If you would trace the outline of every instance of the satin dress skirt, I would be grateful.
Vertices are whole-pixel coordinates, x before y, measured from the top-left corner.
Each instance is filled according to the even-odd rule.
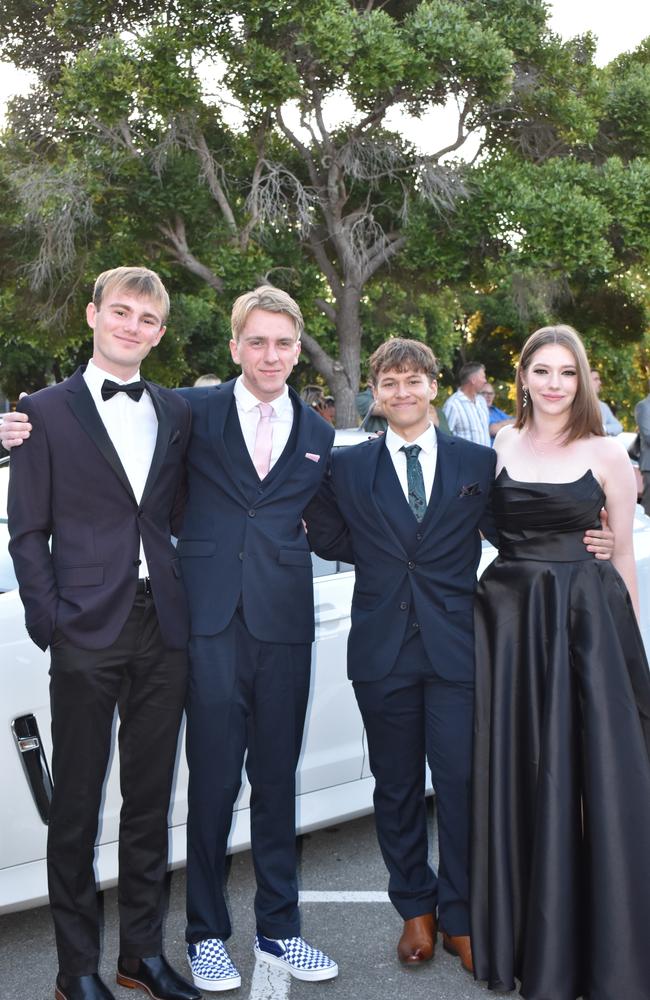
[[[612,564],[595,560],[582,545],[583,531],[594,524],[604,497],[591,473],[572,484],[520,484],[504,474],[498,477],[494,507],[501,538],[500,555],[480,580],[476,609],[476,685],[471,863],[471,920],[475,975],[496,990],[519,989],[528,1000],[648,1000],[650,996],[650,672],[627,590]]]

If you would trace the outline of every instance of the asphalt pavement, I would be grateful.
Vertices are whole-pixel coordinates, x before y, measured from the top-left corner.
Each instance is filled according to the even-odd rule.
[[[444,952],[439,938],[434,960],[420,969],[402,968],[397,961],[395,951],[402,923],[386,896],[386,871],[376,843],[372,816],[300,837],[300,878],[303,936],[338,961],[339,978],[318,984],[295,981],[284,972],[254,961],[252,948],[255,929],[252,906],[255,884],[250,851],[232,856],[228,887],[233,929],[229,950],[242,975],[242,987],[235,991],[205,994],[206,998],[230,1000],[448,1000],[488,1000],[495,996],[471,978],[455,959]],[[57,966],[49,909],[44,907],[0,917],[0,1000],[52,1000]],[[185,956],[184,932],[185,872],[181,870],[171,873],[168,911],[165,928],[165,953],[172,964],[184,974],[189,974]],[[136,1000],[146,994],[117,987],[114,978],[118,939],[116,890],[102,893],[104,920],[101,974],[118,1000]]]

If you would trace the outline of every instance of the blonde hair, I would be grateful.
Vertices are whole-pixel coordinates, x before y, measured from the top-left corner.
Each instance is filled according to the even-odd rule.
[[[528,369],[535,353],[547,344],[557,344],[569,350],[575,361],[577,377],[577,390],[572,405],[566,428],[565,443],[591,435],[604,436],[602,419],[594,387],[591,380],[590,367],[584,345],[577,331],[568,325],[545,326],[533,333],[524,344],[516,371],[516,403],[515,428],[520,429],[525,426],[531,417],[533,408],[532,399],[528,398],[526,407],[523,402],[524,398],[522,382],[522,376]]]
[[[99,312],[103,298],[109,292],[123,290],[141,298],[149,298],[159,307],[161,314],[161,325],[165,325],[170,309],[170,302],[168,293],[159,276],[154,272],[144,267],[122,266],[102,272],[96,279],[93,291],[93,303]]]
[[[296,342],[300,340],[304,327],[304,320],[299,306],[285,291],[269,285],[262,285],[254,290],[243,294],[236,299],[233,306],[231,316],[231,325],[233,340],[238,341],[248,316],[254,309],[277,313],[284,313],[293,321],[296,337]]]

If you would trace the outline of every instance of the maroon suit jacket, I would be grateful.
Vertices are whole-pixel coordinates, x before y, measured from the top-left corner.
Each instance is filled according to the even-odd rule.
[[[49,645],[56,627],[72,644],[91,649],[107,648],[116,640],[132,607],[139,573],[139,540],[142,536],[163,641],[171,648],[184,648],[188,635],[188,611],[178,560],[170,535],[178,530],[184,495],[184,461],[191,425],[190,407],[179,394],[146,382],[158,419],[158,433],[150,471],[139,505],[79,369],[68,380],[28,396],[19,405],[34,426],[30,440],[12,452],[8,504],[10,547],[25,611],[27,629],[34,642],[44,649]]]

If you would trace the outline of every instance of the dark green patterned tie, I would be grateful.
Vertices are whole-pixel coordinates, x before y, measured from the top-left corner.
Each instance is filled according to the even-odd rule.
[[[417,521],[421,522],[425,516],[427,505],[422,469],[418,457],[422,447],[416,445],[402,446],[400,450],[405,453],[407,462],[407,473],[408,495],[409,504]]]

